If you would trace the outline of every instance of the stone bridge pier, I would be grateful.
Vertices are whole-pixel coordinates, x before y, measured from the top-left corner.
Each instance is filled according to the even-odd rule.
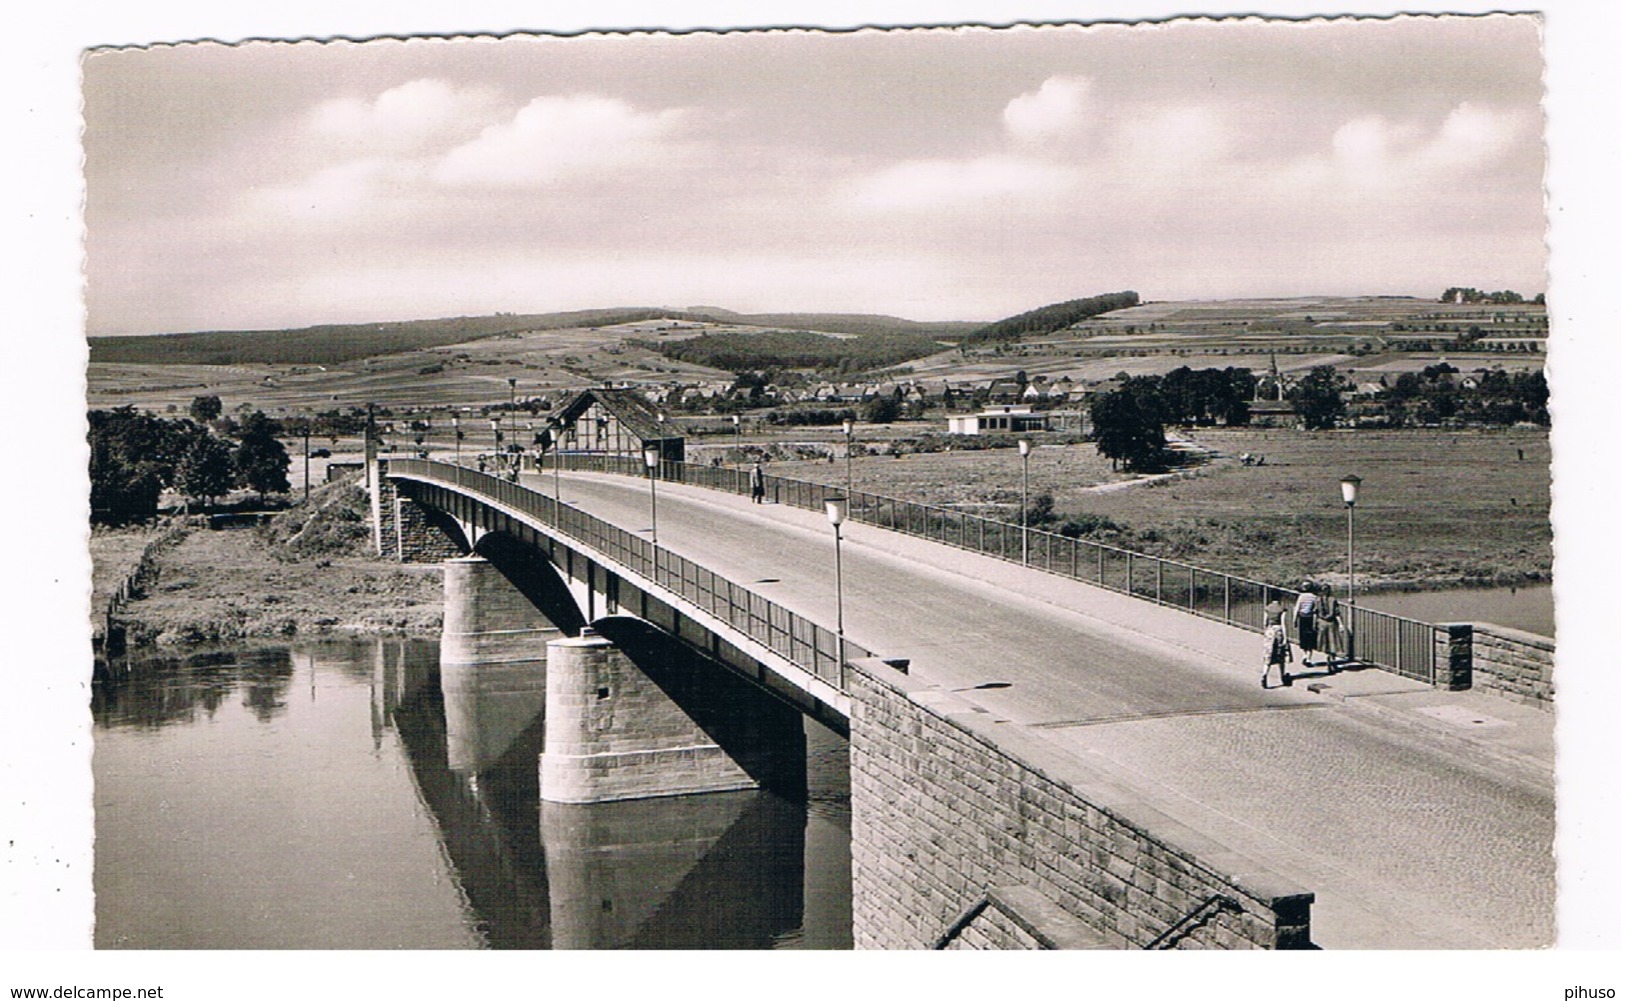
[[[563,572],[532,546],[511,535],[466,526],[474,553],[444,561],[444,624],[441,642],[441,681],[447,721],[448,766],[470,774],[499,759],[540,718],[544,739],[538,767],[543,802],[581,804],[768,788],[799,798],[805,791],[805,741],[800,710],[748,682],[700,650],[644,620],[626,614],[603,593],[610,580],[601,568],[577,566]]]

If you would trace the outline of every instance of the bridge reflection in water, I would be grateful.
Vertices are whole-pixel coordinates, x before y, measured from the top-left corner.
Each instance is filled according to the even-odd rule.
[[[190,658],[154,658],[96,689],[97,727],[143,735],[137,740],[98,735],[99,768],[116,768],[124,795],[141,795],[145,760],[158,740],[196,741],[202,728],[235,742],[230,781],[212,785],[207,809],[165,811],[162,831],[146,826],[127,835],[112,811],[98,849],[117,844],[120,871],[98,882],[98,945],[200,947],[371,947],[416,943],[427,885],[451,871],[473,941],[495,949],[851,947],[849,833],[844,741],[810,723],[812,803],[766,790],[652,799],[597,805],[540,804],[537,766],[544,726],[531,699],[464,679],[442,691],[436,643],[379,640],[224,650]],[[310,920],[324,930],[317,939],[291,928],[262,933],[248,917],[238,928],[201,920],[201,911],[241,897],[240,872],[201,874],[184,890],[139,882],[163,870],[125,849],[166,842],[199,845],[204,857],[223,850],[281,873],[257,884],[283,914],[318,896],[352,919]],[[355,805],[331,804],[301,812],[334,816],[322,837],[355,843],[288,851],[287,832],[231,820],[254,815],[257,803],[311,795],[312,786],[297,764],[314,753],[333,774],[367,774]],[[439,867],[383,866],[409,887],[364,880],[334,886],[335,873],[355,871],[346,859],[381,850],[405,836],[389,819],[411,811],[432,821],[441,852]],[[155,895],[173,900],[172,928],[144,930],[131,924]],[[171,774],[166,779],[207,784],[209,778]],[[391,789],[373,778],[394,771]],[[206,844],[211,837],[230,841],[225,850]],[[218,768],[219,757],[190,767]]]
[[[411,687],[384,678],[379,688],[402,696],[390,716],[408,754],[418,791],[437,820],[448,856],[488,943],[494,948],[712,948],[761,949],[804,941],[808,806],[771,791],[747,791],[580,805],[539,802],[537,762],[545,732],[538,702],[497,675],[469,673],[454,685]],[[849,888],[830,914],[830,880],[850,886],[847,869],[845,839],[831,845],[825,832],[816,898],[825,911],[816,920],[841,922],[843,928],[818,927],[810,944],[849,946]],[[824,770],[836,760],[828,753],[835,736],[824,735]]]

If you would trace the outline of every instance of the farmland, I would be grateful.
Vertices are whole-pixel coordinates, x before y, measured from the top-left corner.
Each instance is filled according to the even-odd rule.
[[[1133,484],[1075,436],[1042,435],[1030,460],[1030,495],[1052,497],[1057,523],[1086,519],[1093,539],[1243,574],[1277,580],[1342,573],[1344,520],[1335,481],[1349,471],[1367,478],[1359,510],[1359,572],[1367,585],[1483,583],[1548,578],[1550,573],[1549,452],[1545,431],[1440,429],[1310,433],[1287,429],[1211,429],[1190,434],[1218,457],[1178,478]],[[643,316],[607,310],[576,316],[576,324],[503,331],[325,362],[280,355],[225,364],[163,363],[150,357],[90,362],[88,402],[93,409],[128,405],[180,415],[196,395],[219,395],[227,413],[256,408],[274,415],[379,404],[394,411],[393,445],[410,448],[401,417],[414,414],[432,423],[423,446],[450,457],[447,411],[542,396],[553,401],[588,385],[728,386],[737,373],[670,357],[664,346],[709,337],[771,348],[773,330],[820,329],[837,346],[891,333],[912,337],[963,338],[976,324],[914,324],[888,317],[745,316],[707,307],[705,311]],[[1546,314],[1542,306],[1439,303],[1410,298],[1364,297],[1147,303],[1089,318],[1067,329],[1008,342],[953,346],[889,370],[887,378],[983,385],[1021,371],[1096,387],[1121,374],[1163,374],[1179,366],[1277,368],[1288,376],[1329,364],[1352,383],[1375,382],[1446,361],[1465,374],[1484,368],[1539,370]],[[908,440],[945,429],[940,409],[923,421],[861,426],[853,484],[859,489],[1014,518],[1019,517],[1020,461],[1013,449],[915,452]],[[837,432],[827,428],[768,428],[760,410],[746,412],[746,445],[770,447],[775,472],[844,484]],[[687,428],[695,461],[739,461],[724,417],[673,415],[674,425]],[[466,457],[491,443],[477,430],[462,445]],[[346,458],[356,441],[318,441]],[[1265,466],[1242,466],[1241,453],[1265,454]],[[526,415],[514,419],[519,442],[529,442]],[[422,336],[426,329],[407,324],[387,334]],[[1502,346],[1502,350],[1463,350],[1467,341]]]
[[[1364,477],[1359,504],[1357,578],[1362,588],[1510,583],[1549,579],[1551,570],[1550,447],[1542,430],[1380,432],[1210,429],[1187,434],[1217,456],[1182,475],[1136,478],[1112,471],[1091,445],[1036,447],[1029,460],[1029,495],[1051,494],[1058,520],[1087,519],[1107,525],[1087,533],[1088,538],[1273,583],[1309,577],[1341,581],[1346,570],[1346,524],[1337,481],[1348,472]],[[855,458],[853,489],[946,506],[961,507],[1013,521],[1019,519],[1021,460],[1014,449]],[[844,486],[845,461],[772,462],[772,472]],[[1264,455],[1263,466],[1245,466],[1237,459],[1241,454]]]

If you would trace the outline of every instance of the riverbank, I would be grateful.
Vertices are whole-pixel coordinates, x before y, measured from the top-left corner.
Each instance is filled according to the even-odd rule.
[[[127,646],[191,646],[245,640],[331,634],[437,636],[442,620],[442,585],[439,565],[404,565],[370,555],[364,496],[353,484],[341,482],[312,493],[311,505],[292,508],[259,528],[210,530],[195,521],[182,526],[178,540],[159,551],[153,578],[118,613]],[[92,561],[104,563],[121,548],[118,532],[92,538]]]

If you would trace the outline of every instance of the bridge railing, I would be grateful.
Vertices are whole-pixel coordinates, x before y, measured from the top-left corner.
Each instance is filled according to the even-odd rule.
[[[431,460],[391,458],[389,473],[472,491],[533,518],[584,544],[671,594],[677,595],[824,681],[845,691],[844,664],[848,659],[874,656],[872,652],[728,579],[646,539],[569,505],[557,505],[552,497],[495,475]]]
[[[1026,565],[1252,631],[1261,630],[1270,601],[1292,605],[1296,590],[1083,539],[1027,527]],[[855,490],[848,498],[849,519],[1017,563],[1023,561],[1022,525],[973,514]],[[1354,659],[1424,683],[1435,684],[1438,626],[1347,603],[1340,605],[1353,650],[1341,651]],[[748,469],[662,462],[659,478],[744,495],[751,489]],[[827,497],[846,493],[838,486],[763,474],[765,495],[774,502],[820,512]],[[639,457],[565,453],[548,456],[541,467],[544,476],[557,465],[565,471],[607,472],[642,477],[649,475]]]

